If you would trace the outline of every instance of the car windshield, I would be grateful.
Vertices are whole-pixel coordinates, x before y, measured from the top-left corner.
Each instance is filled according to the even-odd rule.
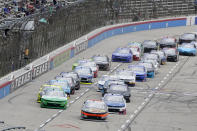
[[[130,54],[129,49],[121,49],[117,50],[117,53],[125,54],[129,54],[129,52]]]
[[[105,104],[103,102],[95,101],[86,101],[85,106],[87,108],[92,108],[101,109],[105,109]]]
[[[155,41],[151,41],[147,40],[148,41],[144,41],[143,45],[145,46],[143,47],[156,47],[157,45]]]
[[[181,47],[186,48],[194,48],[194,45],[190,44],[182,44]]]
[[[63,91],[47,91],[46,94],[46,96],[57,97],[65,97],[65,95]]]
[[[108,86],[109,85],[116,84],[124,84],[124,81],[119,81],[113,80],[115,81],[111,80],[109,81],[107,81]]]
[[[139,65],[145,66],[147,68],[153,68],[152,64],[150,63],[139,63]]]
[[[160,44],[172,45],[176,45],[175,39],[173,38],[163,38],[160,42]]]
[[[163,51],[168,55],[176,55],[176,53],[175,49],[167,49]]]
[[[112,84],[111,86],[110,84],[110,90],[116,91],[120,91],[124,92],[127,91],[127,86],[125,85]]]
[[[190,33],[186,33],[182,35],[181,35],[180,39],[187,40],[195,40],[195,34]]]
[[[47,86],[43,88],[43,91],[46,91],[44,92],[49,91],[60,91],[62,89],[59,87],[55,87]]]
[[[63,77],[74,77],[72,78],[77,79],[77,77],[78,79],[77,74],[72,73],[74,74],[67,73],[69,74],[63,74]]]
[[[111,95],[107,95],[106,97],[105,95],[105,99],[106,101],[119,102],[123,102],[122,96],[118,96],[114,95],[110,96]]]
[[[93,58],[95,62],[96,61],[105,61],[103,62],[107,61],[107,57],[97,56]]]
[[[132,66],[130,69],[131,71],[138,72],[144,72],[144,69],[141,67],[136,66]]]
[[[143,57],[145,57],[145,59],[157,59],[159,57],[155,54],[147,54]]]
[[[79,74],[90,74],[91,73],[90,69],[86,68],[76,68],[75,71],[76,72]]]
[[[138,48],[137,48],[131,47],[133,48],[130,48],[132,52],[138,52]]]
[[[109,80],[109,76],[102,76],[100,79],[100,81],[105,81]]]
[[[82,66],[86,66],[95,67],[96,66],[95,62],[88,62],[84,63],[79,64]]]
[[[126,70],[121,70],[123,71],[117,71],[117,75],[123,75],[128,76],[132,76],[134,74],[130,71]]]

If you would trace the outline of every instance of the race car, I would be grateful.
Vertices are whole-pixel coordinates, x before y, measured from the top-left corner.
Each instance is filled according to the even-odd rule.
[[[158,51],[151,51],[152,54],[158,54],[159,56],[159,58],[161,63],[159,64],[163,65],[166,64],[167,60],[167,57],[164,51],[160,50]]]
[[[81,118],[94,118],[101,119],[105,120],[107,118],[108,114],[108,108],[107,106],[103,101],[99,100],[95,100],[89,99],[91,100],[86,100],[82,106],[81,113]]]
[[[144,48],[144,53],[150,53],[152,49],[153,50],[157,50],[158,48],[158,43],[155,41],[150,40],[146,40],[142,43]]]
[[[61,108],[66,109],[67,105],[67,96],[64,91],[51,90],[47,90],[42,96],[41,98],[40,107],[43,108]]]
[[[139,51],[141,56],[142,54],[143,56],[144,49],[143,44],[139,42],[129,42],[128,44],[128,48],[131,48],[136,47],[140,49],[140,51]]]
[[[49,90],[64,91],[63,90],[61,86],[53,85],[44,84],[44,86],[43,84],[39,90],[38,94],[37,101],[39,104],[41,102],[41,98],[43,94],[45,94],[46,91]]]
[[[161,60],[158,54],[152,53],[145,53],[143,57],[143,60],[154,60],[158,62],[159,65],[161,62]]]
[[[131,102],[130,101],[130,99],[131,95],[130,90],[128,86],[129,85],[123,84],[112,84],[108,87],[110,88],[107,88],[107,90],[105,94],[109,94],[107,93],[114,94],[118,94],[123,95],[123,96],[127,103]]]
[[[74,68],[80,65],[82,63],[84,63],[92,61],[91,59],[81,59],[79,60],[78,60],[74,63],[72,65],[72,70],[76,69]]]
[[[150,78],[154,78],[155,76],[155,69],[153,64],[151,63],[141,62],[136,65],[144,66],[146,69],[147,73],[147,77]]]
[[[145,81],[146,81],[147,76],[147,72],[145,67],[144,66],[134,65],[129,65],[128,67],[130,71],[132,71],[136,76],[136,80]]]
[[[155,70],[155,74],[158,74],[159,72],[160,65],[156,60],[150,59],[146,59],[140,62],[149,63],[150,63],[154,66]]]
[[[135,61],[139,61],[141,56],[141,53],[139,47],[130,47],[131,50],[133,54],[133,60]]]
[[[76,81],[73,81],[75,80],[71,77],[68,77],[56,76],[55,79],[61,81],[67,81],[70,87],[71,91],[70,95],[71,93],[73,95],[75,92],[76,85]]]
[[[180,55],[189,55],[196,56],[196,49],[193,44],[187,43],[183,43],[179,46],[178,50]]]
[[[106,75],[102,75],[98,81],[98,91],[99,91],[103,90],[105,82],[110,79],[110,76]]]
[[[179,59],[179,53],[177,49],[175,48],[164,48],[163,50],[167,56],[167,61],[172,61],[177,62]]]
[[[159,45],[160,49],[167,48],[177,48],[178,47],[177,40],[175,38],[171,37],[165,37],[163,38],[159,41]]]
[[[124,81],[125,83],[126,84],[130,86],[135,86],[136,78],[136,74],[129,70],[125,69],[120,69],[122,70],[118,70],[114,73],[119,77],[119,79]]]
[[[129,49],[131,48],[117,48],[112,54],[112,62],[128,62],[128,63],[132,62],[133,58],[133,55],[131,50]]]
[[[108,107],[108,111],[111,112],[118,112],[122,114],[126,114],[126,102],[123,96],[124,95],[116,94],[111,94],[107,93],[109,94],[105,94],[103,98],[103,100],[106,104]]]
[[[71,89],[70,85],[67,80],[51,80],[47,83],[51,85],[61,86],[64,92],[69,95],[71,94]]]
[[[93,80],[94,73],[92,71],[90,67],[77,66],[74,70],[74,72],[78,73],[78,74],[80,78],[80,82],[87,83],[92,83],[93,82],[92,78]]]
[[[92,59],[96,64],[99,68],[99,70],[109,71],[111,66],[111,62],[108,56],[104,56],[96,55],[92,57]]]
[[[194,33],[185,33],[179,37],[179,44],[186,43],[190,43],[194,41],[196,41],[197,37],[197,35]]]
[[[80,63],[79,66],[86,67],[92,68],[90,69],[92,70],[94,74],[94,78],[96,78],[98,76],[98,72],[99,68],[94,61],[89,61],[91,62]]]
[[[61,71],[60,76],[65,77],[72,77],[76,83],[75,88],[77,90],[81,89],[80,88],[80,80],[79,76],[76,72],[70,71],[72,72],[62,72]]]

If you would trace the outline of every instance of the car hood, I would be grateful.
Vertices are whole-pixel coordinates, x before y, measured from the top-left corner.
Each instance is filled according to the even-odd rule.
[[[55,101],[66,101],[68,99],[65,97],[58,97],[52,96],[54,97],[44,95],[43,94],[42,99],[46,100]]]
[[[120,80],[121,79],[134,80],[136,76],[131,76],[119,75]]]
[[[135,71],[133,72],[137,75],[144,75],[145,73],[146,72],[141,72]]]
[[[92,75],[86,74],[79,74],[79,77],[82,78],[87,78],[92,77]]]
[[[116,53],[111,54],[114,56],[131,56],[131,54],[128,54]]]
[[[193,48],[187,48],[179,47],[178,50],[181,51],[195,51],[197,49]]]
[[[100,85],[104,85],[105,83],[105,81],[98,81],[99,86]]]
[[[120,102],[109,101],[105,101],[105,102],[107,105],[108,106],[113,106],[120,107],[124,107],[126,105],[124,103]]]

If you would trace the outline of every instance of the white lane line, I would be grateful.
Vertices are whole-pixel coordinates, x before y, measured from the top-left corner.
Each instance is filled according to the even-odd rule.
[[[168,77],[170,75],[168,74],[165,76]]]
[[[134,115],[132,114],[130,117],[130,119],[133,119]]]
[[[136,109],[141,110],[142,106],[140,106]]]
[[[141,105],[143,106],[144,104],[145,106],[145,102],[144,101]]]
[[[90,90],[88,89],[85,90],[86,92]]]
[[[49,118],[51,119],[49,119],[44,123],[47,123],[51,121],[53,119]]]
[[[41,124],[40,127],[41,128],[46,124]]]
[[[74,103],[74,101],[70,101],[70,104]]]
[[[80,98],[79,96],[75,98],[76,100]]]
[[[166,78],[168,77],[164,77],[164,80],[168,79]]]
[[[55,114],[51,117],[53,118],[57,116],[57,114]]]
[[[59,113],[63,112],[63,110],[60,110]]]
[[[170,74],[173,72],[169,71],[169,75]]]
[[[85,93],[84,92],[79,95],[83,96]]]
[[[153,96],[153,94],[149,94],[148,96],[149,98]]]
[[[130,120],[127,120],[126,123],[130,123]]]
[[[135,109],[134,114],[137,114],[138,110],[136,110]]]
[[[161,86],[161,83],[159,83],[158,86]]]
[[[149,98],[147,98],[146,97],[145,102],[149,101]]]
[[[125,127],[125,125],[123,125],[122,124],[121,129],[124,129]]]
[[[163,81],[162,79],[161,83],[165,82]]]
[[[68,102],[67,107],[68,108],[70,106]]]
[[[157,89],[155,90],[159,89],[158,85],[155,89]]]

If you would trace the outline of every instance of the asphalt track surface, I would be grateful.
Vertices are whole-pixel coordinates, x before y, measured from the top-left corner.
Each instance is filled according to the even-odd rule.
[[[197,82],[197,57],[180,56],[180,61],[177,63],[173,62],[169,62],[161,67],[159,72],[154,79],[150,79],[146,82],[138,82],[134,88],[131,88],[131,103],[127,104],[127,115],[121,115],[117,113],[111,113],[106,121],[96,120],[82,120],[80,117],[80,110],[84,101],[88,99],[101,99],[101,94],[97,90],[96,83],[98,79],[94,79],[95,84],[89,85],[82,85],[80,90],[76,91],[76,94],[71,96],[68,109],[64,110],[40,108],[40,104],[36,102],[38,90],[43,83],[52,79],[62,71],[70,71],[71,69],[72,63],[81,58],[89,58],[95,54],[104,54],[111,56],[112,52],[118,47],[126,46],[129,41],[140,41],[151,39],[157,39],[163,36],[173,36],[187,32],[192,32],[196,30],[196,26],[191,26],[187,27],[183,27],[163,29],[131,33],[112,37],[102,41],[91,48],[90,48],[66,62],[57,68],[41,76],[27,84],[8,96],[0,100],[0,120],[12,126],[24,126],[29,130],[33,131],[37,129],[48,131],[67,131],[65,130],[74,131],[117,131],[122,129],[130,123],[131,130],[136,131],[196,131],[197,127],[197,90],[196,86]],[[100,71],[99,73],[99,77],[104,74],[113,74],[116,69],[126,68],[129,64],[113,62],[110,72]],[[148,101],[151,93],[154,96]],[[2,124],[0,124],[0,129],[2,129]],[[130,120],[131,117],[136,119]],[[145,104],[147,99],[147,104]]]

